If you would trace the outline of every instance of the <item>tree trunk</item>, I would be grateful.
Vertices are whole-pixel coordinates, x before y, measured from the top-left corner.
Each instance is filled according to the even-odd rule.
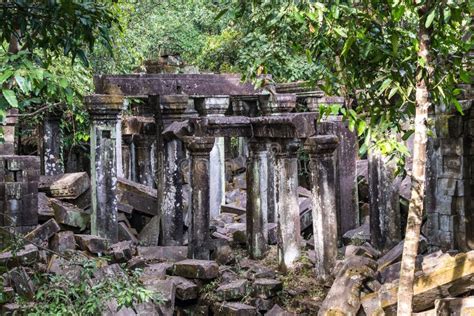
[[[405,239],[401,265],[401,269],[398,293],[398,300],[397,315],[412,315],[413,288],[415,269],[415,262],[417,254],[422,220],[424,199],[425,183],[426,150],[427,136],[427,126],[428,112],[430,104],[428,86],[427,86],[431,65],[429,55],[431,35],[430,28],[425,28],[426,14],[430,6],[428,1],[419,11],[419,23],[418,38],[419,44],[418,57],[425,60],[425,66],[419,65],[419,75],[417,75],[415,128],[413,158],[412,181],[412,191],[409,206]]]

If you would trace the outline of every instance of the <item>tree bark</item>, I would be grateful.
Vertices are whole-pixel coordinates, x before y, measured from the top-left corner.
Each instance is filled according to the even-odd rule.
[[[430,1],[428,1],[418,10],[419,22],[418,39],[419,43],[418,58],[425,61],[425,65],[419,65],[419,73],[417,77],[416,98],[415,128],[413,158],[412,181],[412,192],[409,206],[404,246],[401,267],[398,295],[398,300],[397,315],[412,315],[413,288],[415,269],[415,262],[418,250],[423,211],[425,184],[426,151],[427,137],[427,126],[428,112],[430,105],[428,82],[431,67],[429,53],[430,50],[431,28],[425,28],[426,14],[430,8]]]

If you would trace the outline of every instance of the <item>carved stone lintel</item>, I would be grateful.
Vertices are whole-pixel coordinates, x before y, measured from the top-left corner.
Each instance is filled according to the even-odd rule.
[[[198,112],[200,116],[223,116],[229,107],[230,101],[229,96],[225,95],[217,95],[211,96],[194,97],[194,103],[196,111]]]

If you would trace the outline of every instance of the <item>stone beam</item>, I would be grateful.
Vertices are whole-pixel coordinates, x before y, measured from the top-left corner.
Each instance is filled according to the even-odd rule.
[[[196,95],[220,95],[241,96],[258,94],[261,91],[255,89],[253,83],[242,83],[240,75],[226,74],[135,74],[131,75],[102,75],[94,77],[95,92],[102,94],[120,94],[128,96],[158,95],[186,94],[191,96]]]

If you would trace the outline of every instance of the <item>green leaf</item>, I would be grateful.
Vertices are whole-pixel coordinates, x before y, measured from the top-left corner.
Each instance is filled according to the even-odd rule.
[[[226,12],[227,14],[228,8],[221,10],[216,16],[214,19],[216,21],[220,19]]]
[[[391,99],[395,94],[398,90],[398,87],[393,87],[390,91],[389,96],[388,94],[388,99]]]
[[[402,139],[405,141],[409,139],[408,138],[414,133],[414,130],[407,130],[409,131],[405,132],[403,136],[402,135]]]
[[[363,120],[361,120],[358,122],[357,131],[358,136],[361,136],[364,132],[366,128],[366,122]]]
[[[61,78],[59,81],[59,85],[63,88],[66,88],[68,86],[68,82],[65,78]]]
[[[23,77],[19,75],[15,75],[15,80],[18,85],[23,93],[27,93],[31,90],[31,86],[28,81],[28,80]]]
[[[7,101],[12,107],[17,108],[18,106],[18,101],[14,92],[15,91],[13,91],[9,89],[3,89],[2,92],[3,95]]]
[[[6,80],[10,78],[13,73],[13,71],[9,69],[5,70],[0,76],[0,84],[4,84],[2,83],[6,81]]]
[[[388,79],[385,79],[383,83],[381,85],[377,94],[379,96],[385,92],[385,91],[389,86],[392,82],[392,79],[390,78],[386,78]]]
[[[345,41],[343,49],[341,53],[342,56],[346,55],[349,51],[352,45],[355,41],[355,37],[353,36],[351,36]]]
[[[425,22],[425,27],[428,28],[430,27],[435,17],[436,11],[434,8],[428,15]]]
[[[464,115],[462,107],[458,100],[453,98],[452,102],[453,102],[455,107],[460,114],[463,115]]]

